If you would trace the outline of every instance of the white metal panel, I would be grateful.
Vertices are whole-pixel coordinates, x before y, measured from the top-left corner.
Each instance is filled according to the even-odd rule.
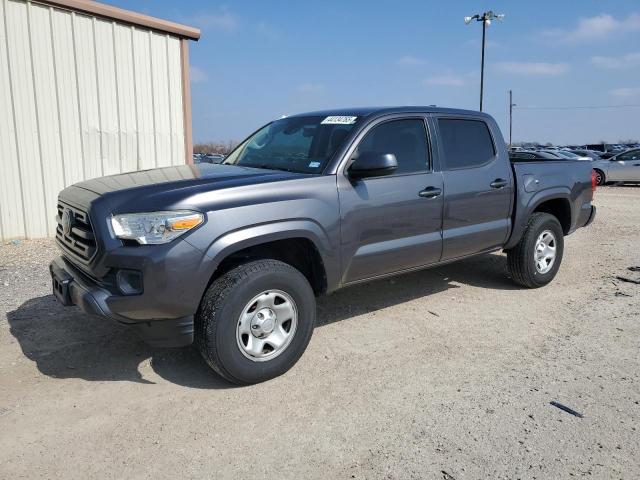
[[[102,163],[100,129],[100,115],[98,99],[98,85],[96,75],[96,66],[94,32],[94,18],[72,13],[74,38],[74,45],[76,64],[77,85],[79,98],[81,133],[83,148],[84,173],[86,178],[93,178],[102,176],[104,171]]]
[[[100,140],[103,171],[104,175],[114,174],[122,171],[120,155],[119,132],[118,98],[116,84],[116,59],[114,54],[113,23],[98,19],[94,19],[94,26],[97,80],[98,84],[98,97],[100,120]]]
[[[70,185],[85,179],[81,130],[80,122],[79,95],[77,84],[75,55],[71,12],[52,9],[51,14],[52,36],[56,77],[56,88],[58,100],[58,112],[60,120],[60,138],[64,171],[65,185]]]
[[[53,235],[56,197],[59,190],[79,181],[107,174],[185,163],[185,153],[180,40],[175,37],[22,0],[0,0],[0,239]],[[168,172],[153,172],[151,177],[164,176]]]
[[[0,5],[0,167],[0,221],[2,238],[12,238],[25,236],[22,194],[20,178],[20,168],[16,143],[16,132],[14,122],[14,112],[12,98],[12,86],[10,82],[8,54],[8,40],[5,28],[5,1],[1,0]]]
[[[156,164],[155,158],[156,154],[155,149],[153,92],[151,74],[150,32],[133,28],[133,50],[135,74],[136,102],[136,108],[138,115],[138,140],[139,144],[138,157],[138,169],[144,169],[154,168]]]
[[[184,118],[182,88],[181,49],[181,40],[173,37],[167,37],[167,45],[169,92],[171,130],[172,142],[171,161],[173,165],[183,164],[185,153]]]
[[[27,3],[9,0],[5,5],[6,30],[7,34],[10,75],[14,108],[18,156],[23,194],[23,202],[26,232],[27,237],[41,237],[47,235],[47,218],[44,198],[43,177],[40,154],[37,115],[35,101],[31,55],[31,42],[27,9]]]
[[[154,108],[154,115],[156,150],[156,166],[167,166],[171,165],[171,132],[169,90],[167,56],[167,35],[160,35],[152,32],[150,35],[150,41],[152,76],[152,81]]]
[[[114,24],[114,53],[116,61],[116,76],[118,96],[120,158],[123,171],[132,171],[138,169],[138,144],[135,83],[132,46],[132,27]]]
[[[33,75],[34,81],[39,138],[40,156],[43,172],[43,184],[46,210],[45,214],[47,230],[49,235],[55,235],[55,228],[54,213],[56,209],[58,192],[65,187],[65,182],[59,131],[58,100],[55,87],[56,83],[55,67],[53,59],[50,14],[50,9],[36,4],[27,3],[31,36],[31,46]]]

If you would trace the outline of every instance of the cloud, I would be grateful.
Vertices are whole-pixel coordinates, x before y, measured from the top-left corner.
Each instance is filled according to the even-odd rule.
[[[612,34],[640,30],[640,13],[633,13],[624,19],[617,19],[609,14],[602,14],[591,17],[585,17],[579,18],[577,26],[572,30],[555,29],[546,31],[545,35],[551,38],[557,39],[573,43],[579,43],[605,39]]]
[[[565,63],[526,62],[501,62],[496,64],[499,71],[510,74],[525,75],[554,76],[562,75],[566,73],[570,70],[570,66]]]
[[[608,56],[609,57],[597,56],[593,56],[590,61],[597,67],[608,69],[616,69],[629,68],[640,65],[640,52],[635,52],[616,57]]]
[[[202,29],[227,32],[231,32],[237,30],[239,26],[239,20],[235,15],[227,11],[221,11],[217,13],[207,13],[199,15],[190,21],[192,23]]]
[[[256,25],[256,30],[258,34],[270,40],[275,40],[280,39],[281,35],[280,31],[270,24],[266,22],[262,21]]]
[[[208,75],[205,70],[193,65],[189,66],[190,73],[190,77],[191,83],[205,83],[208,79]]]
[[[301,93],[316,93],[320,92],[324,90],[324,86],[320,84],[310,83],[305,83],[296,87],[296,91],[297,91]]]
[[[424,80],[423,84],[426,86],[438,86],[457,87],[461,87],[467,85],[467,79],[465,76],[454,74],[443,74],[441,75],[435,75],[428,78]]]
[[[617,88],[609,91],[609,94],[615,97],[622,98],[627,98],[640,97],[640,87],[620,87],[622,88]]]
[[[426,62],[422,59],[411,55],[405,55],[398,59],[397,63],[400,65],[405,66],[417,66],[422,65]]]

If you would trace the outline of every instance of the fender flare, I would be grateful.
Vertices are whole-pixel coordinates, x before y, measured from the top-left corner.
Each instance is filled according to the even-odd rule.
[[[574,213],[571,209],[571,190],[566,187],[554,187],[535,192],[525,205],[517,204],[516,209],[516,216],[514,220],[513,229],[507,242],[503,248],[506,250],[514,247],[520,239],[523,233],[529,218],[538,206],[547,201],[561,199],[568,201],[571,213],[571,222],[573,222]]]
[[[328,290],[334,290],[337,285],[336,280],[339,276],[339,268],[338,247],[332,245],[329,237],[322,227],[313,220],[305,219],[292,219],[255,225],[228,232],[214,240],[205,253],[210,260],[209,272],[209,278],[211,278],[222,261],[230,255],[246,248],[275,241],[296,238],[303,238],[312,242],[319,254],[325,270]]]

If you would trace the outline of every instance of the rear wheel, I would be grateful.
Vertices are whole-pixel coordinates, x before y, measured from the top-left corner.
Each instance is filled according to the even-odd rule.
[[[273,378],[289,370],[299,359],[309,343],[315,323],[315,295],[305,276],[293,267],[280,261],[267,259],[254,261],[240,265],[216,279],[206,292],[196,315],[196,343],[203,357],[214,370],[229,381],[239,384],[253,384]]]
[[[605,177],[604,172],[598,169],[595,169],[596,184],[599,186],[603,186],[604,185],[606,181]]]
[[[523,286],[530,288],[536,288],[548,284],[555,276],[560,266],[562,260],[564,244],[563,230],[557,218],[547,213],[538,212],[532,215],[520,241],[515,247],[507,251],[508,269],[514,281]]]

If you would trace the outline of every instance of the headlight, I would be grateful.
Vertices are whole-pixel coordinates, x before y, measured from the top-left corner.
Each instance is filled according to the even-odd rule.
[[[158,212],[115,215],[111,217],[111,222],[116,238],[134,240],[141,244],[162,244],[167,243],[203,223],[204,215],[200,213],[189,211],[162,211]]]

